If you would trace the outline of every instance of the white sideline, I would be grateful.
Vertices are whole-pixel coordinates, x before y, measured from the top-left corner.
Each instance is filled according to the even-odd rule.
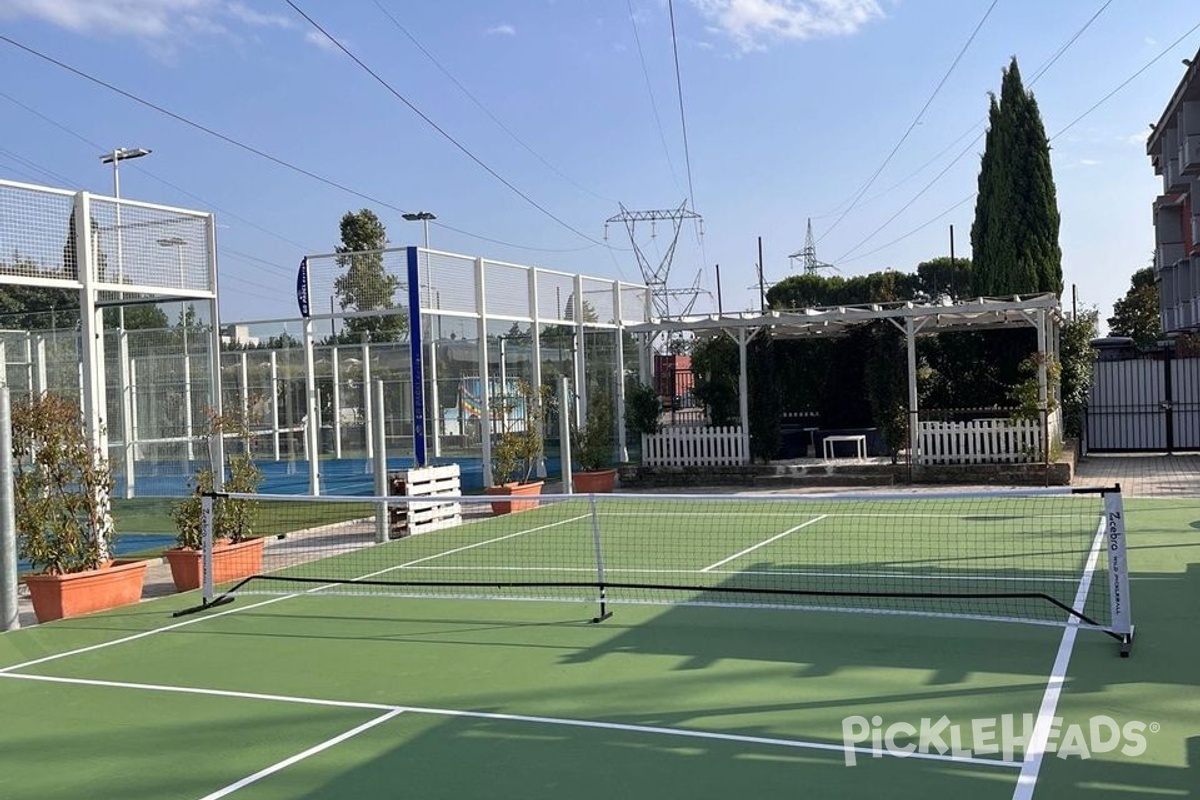
[[[1051,674],[1048,680],[1028,747],[1021,765],[1021,770],[1013,796],[1013,800],[1030,800],[1033,795],[1048,743],[1050,732],[1072,653],[1079,625],[1079,618],[1072,615],[1068,620],[1059,646]],[[1072,606],[1077,611],[1082,612],[1090,587],[1097,560],[1104,543],[1107,521],[1102,517],[1098,525],[1091,553],[1088,560]]]
[[[227,796],[247,786],[284,769],[309,757],[332,747],[403,713],[403,709],[394,709],[376,718],[261,770],[219,790],[204,796],[201,800],[216,800]]]
[[[827,518],[828,514],[823,514],[791,528],[783,532],[758,543],[701,569],[700,572],[708,572],[714,569],[752,552],[801,529]]]
[[[186,694],[284,702],[323,706],[384,711],[388,713],[311,750],[280,763],[284,766],[403,712],[436,716],[528,723],[668,736],[843,753],[849,748],[843,744],[810,741],[613,722],[532,715],[342,701],[204,688],[19,674],[2,674],[0,678]],[[1021,768],[1021,763],[999,759],[921,752],[899,755],[862,746],[854,746],[852,751],[864,756],[927,760],[992,767]],[[215,794],[207,797],[215,798],[223,795]]]

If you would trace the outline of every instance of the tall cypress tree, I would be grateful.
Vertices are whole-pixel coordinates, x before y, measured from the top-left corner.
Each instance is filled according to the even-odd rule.
[[[1024,88],[1015,56],[1003,73],[1000,98],[992,96],[989,111],[989,127],[979,175],[975,218],[971,233],[975,293],[979,295],[1009,295],[1019,293],[1051,292],[1060,295],[1062,287],[1061,252],[1058,241],[1060,222],[1047,138],[1035,98]]]

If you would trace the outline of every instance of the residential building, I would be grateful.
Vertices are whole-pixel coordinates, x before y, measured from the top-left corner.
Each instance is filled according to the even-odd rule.
[[[1200,330],[1200,51],[1190,59],[1185,59],[1186,72],[1149,137],[1146,149],[1156,174],[1163,176],[1163,194],[1156,199],[1153,206],[1156,235],[1155,276],[1159,289],[1161,322],[1164,331]]]

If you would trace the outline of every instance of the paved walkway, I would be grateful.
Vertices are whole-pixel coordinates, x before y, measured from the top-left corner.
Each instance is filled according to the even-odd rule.
[[[1073,485],[1084,486],[1109,486],[1120,484],[1126,497],[1200,498],[1200,455],[1092,455],[1080,460],[1076,467]],[[144,599],[166,595],[175,592],[168,566],[162,561],[154,561],[147,570],[143,595]],[[26,594],[23,590],[20,599],[20,620],[22,627],[37,624]],[[728,487],[729,491],[737,491],[737,487]],[[558,486],[547,488],[559,491]]]
[[[1118,454],[1114,455],[1091,455],[1077,462],[1073,485],[1086,486],[1110,486],[1119,483],[1126,497],[1157,497],[1200,498],[1200,455],[1170,455],[1154,454],[1140,455]]]

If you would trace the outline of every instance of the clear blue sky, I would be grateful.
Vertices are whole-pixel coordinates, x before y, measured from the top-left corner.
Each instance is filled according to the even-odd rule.
[[[792,274],[787,255],[803,247],[805,219],[812,217],[820,258],[853,275],[888,268],[910,271],[922,260],[949,253],[949,225],[955,228],[958,255],[967,255],[987,101],[1011,55],[1018,57],[1026,83],[1100,12],[1033,85],[1052,144],[1066,285],[1105,316],[1153,251],[1151,203],[1162,187],[1143,150],[1149,123],[1158,119],[1200,41],[1200,7],[1192,0],[961,0],[673,0],[690,161],[691,189],[680,119],[668,3],[663,0],[294,1],[453,139],[541,209],[493,176],[363,71],[282,0],[0,0],[0,31],[8,37],[233,138],[395,207],[378,205],[249,154],[0,42],[0,177],[111,193],[111,171],[97,160],[102,150],[123,146],[152,148],[153,155],[122,167],[123,196],[217,212],[223,315],[227,321],[293,314],[291,277],[302,254],[332,250],[341,214],[367,205],[381,215],[393,244],[420,244],[420,224],[401,221],[399,210],[437,213],[430,237],[435,248],[640,282],[624,229],[603,225],[623,205],[636,210],[675,207],[691,194],[704,220],[704,238],[685,227],[671,273],[672,284],[689,285],[698,273],[714,297],[696,308],[715,307],[715,264],[719,264],[725,309],[755,304],[756,237],[762,236],[767,281]],[[858,203],[850,203],[893,151],[949,69],[944,85]],[[653,260],[666,238],[649,239],[648,228],[638,239]],[[1075,120],[1144,67],[1139,76],[1081,120]]]

